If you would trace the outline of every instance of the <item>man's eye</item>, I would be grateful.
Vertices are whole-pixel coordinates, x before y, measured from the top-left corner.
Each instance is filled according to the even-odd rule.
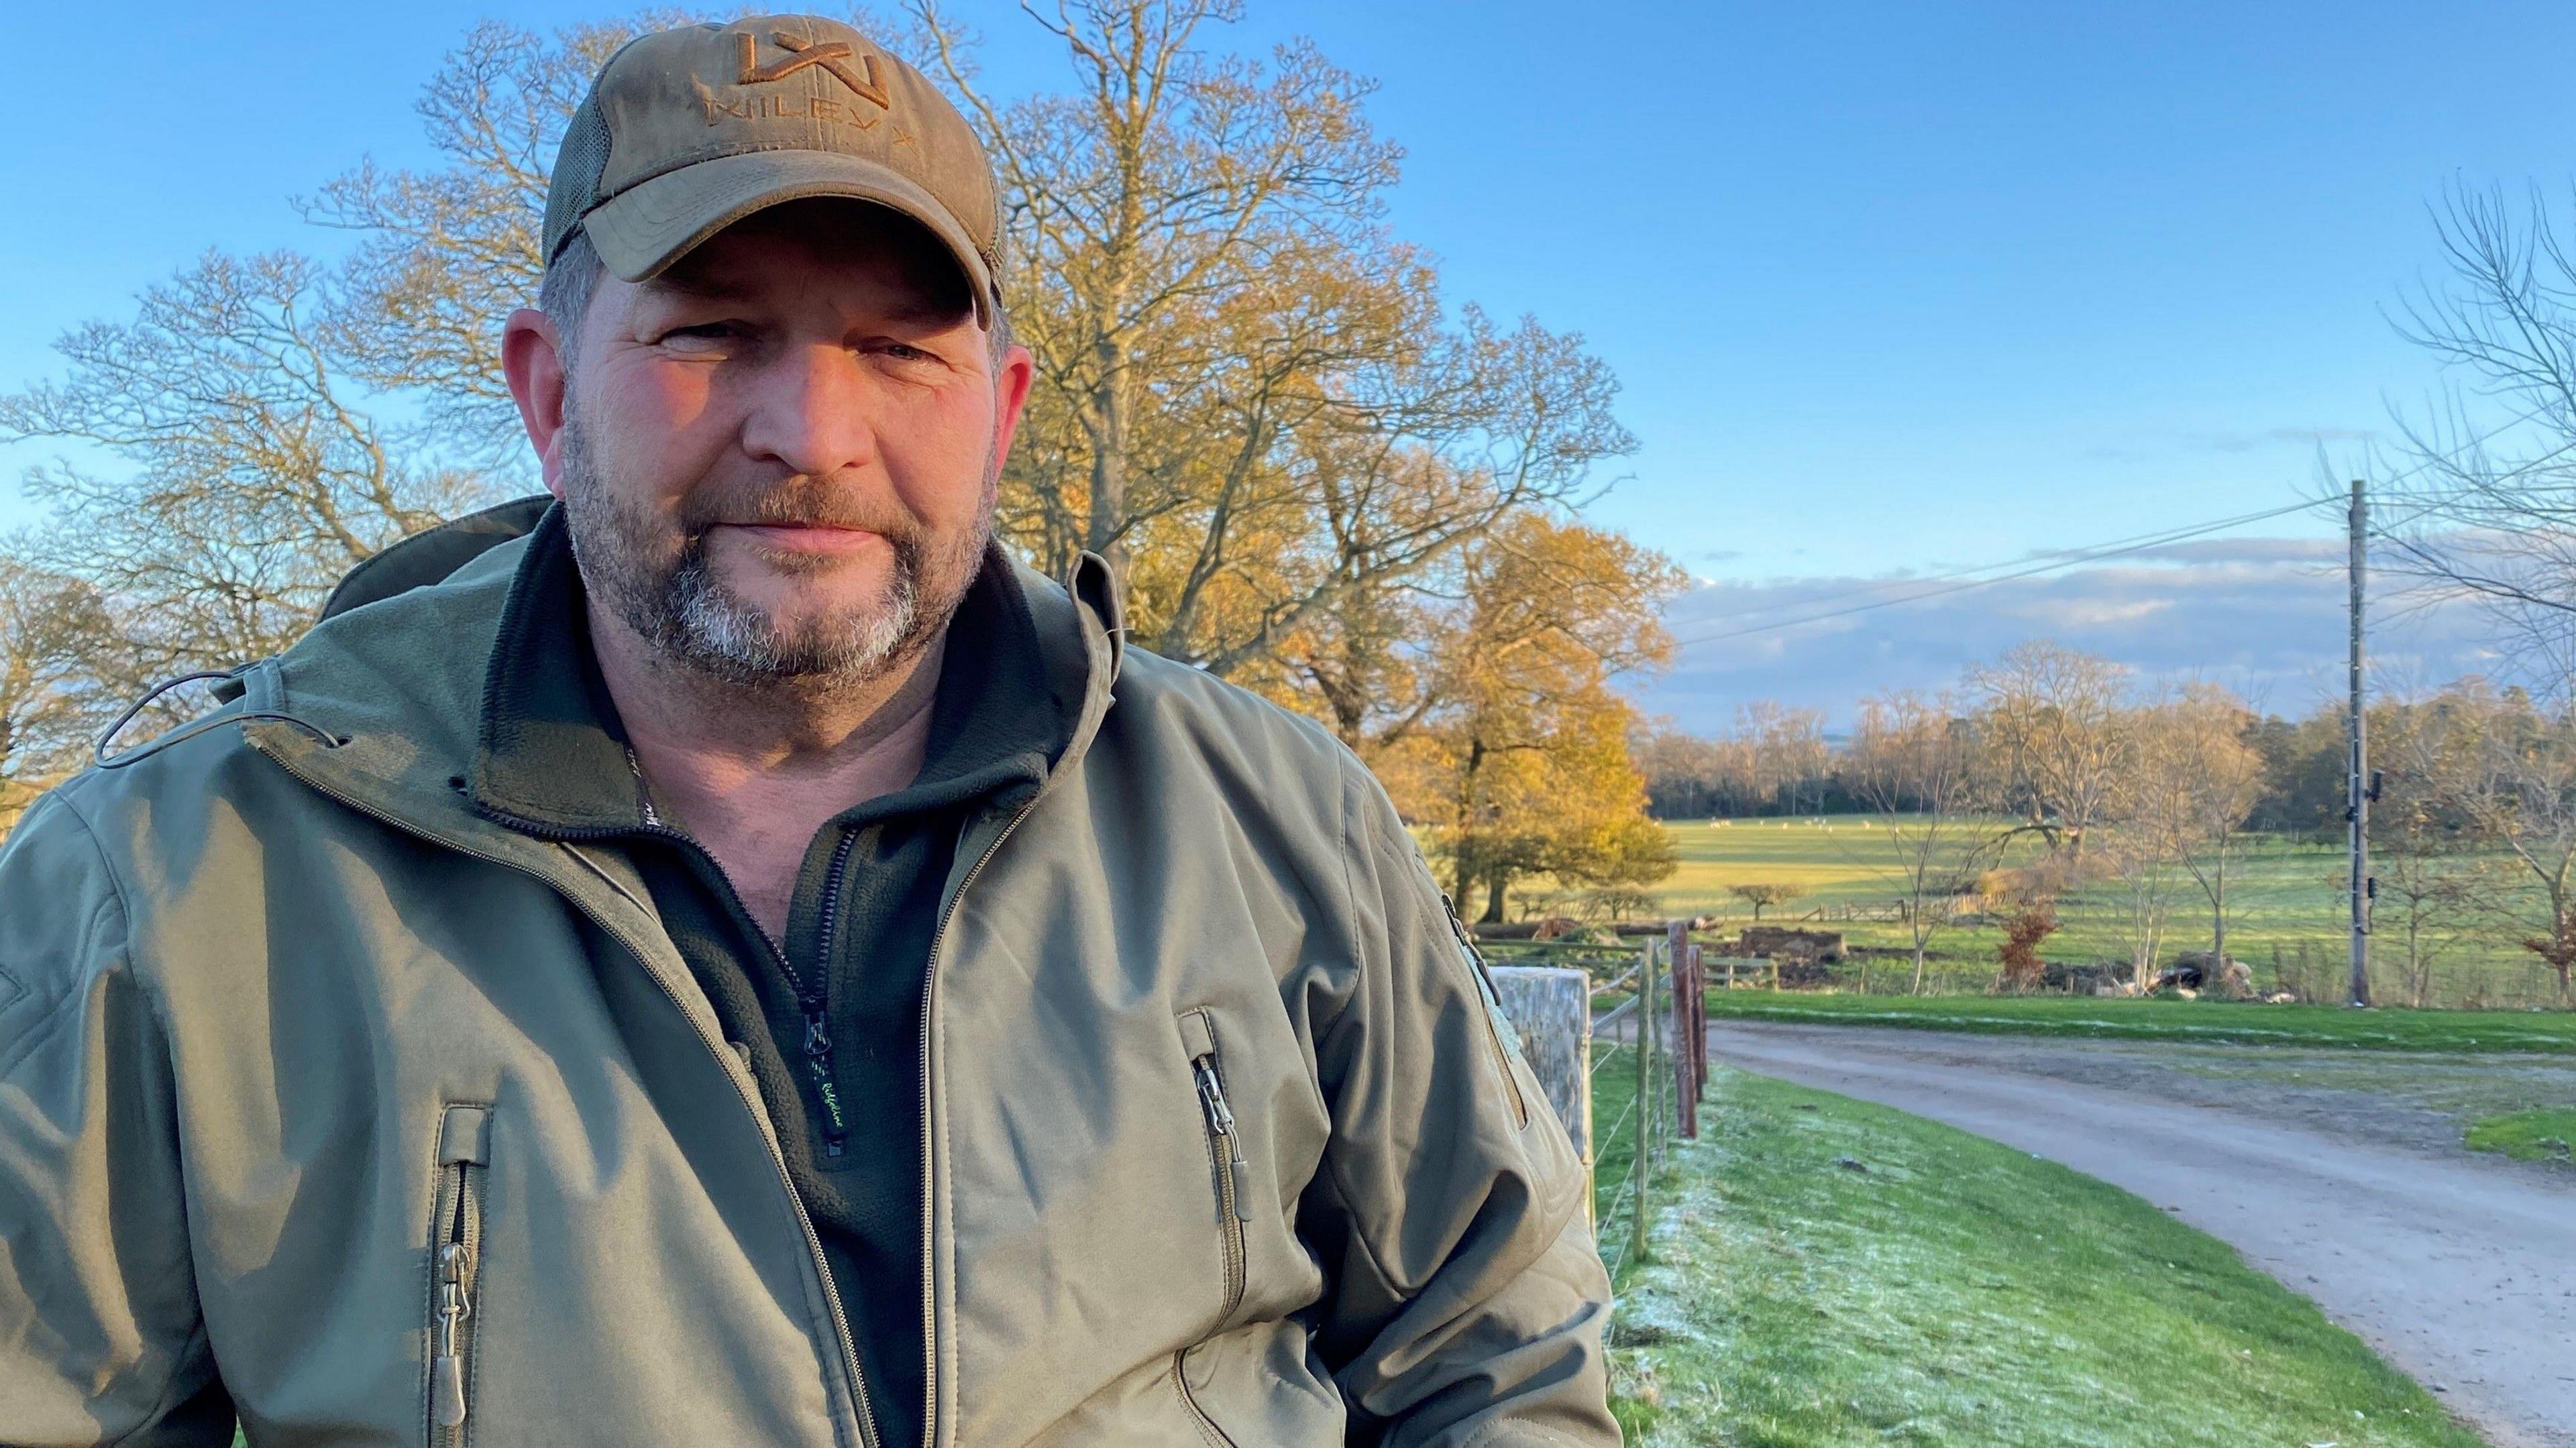
[[[684,346],[731,340],[739,335],[738,329],[731,323],[717,322],[676,328],[664,333],[661,339],[664,343],[676,343]]]

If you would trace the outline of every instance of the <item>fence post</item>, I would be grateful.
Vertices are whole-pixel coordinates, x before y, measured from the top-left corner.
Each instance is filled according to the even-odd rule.
[[[1690,946],[1690,1109],[1690,1135],[1700,1135],[1700,1103],[1708,1099],[1708,958],[1701,956],[1699,946]]]
[[[1494,965],[1488,969],[1502,1008],[1521,1040],[1523,1055],[1576,1149],[1589,1177],[1595,1155],[1590,1107],[1591,1033],[1591,978],[1580,968]]]
[[[1632,1168],[1634,1184],[1630,1253],[1634,1260],[1644,1261],[1648,1251],[1648,1181],[1652,1168],[1652,1018],[1655,942],[1649,937],[1642,945],[1634,1036],[1637,1071],[1635,1093],[1631,1109],[1636,1119],[1634,1157]]]
[[[1687,921],[1675,919],[1667,924],[1667,952],[1672,963],[1670,972],[1672,1025],[1675,1036],[1672,1052],[1675,1116],[1675,1128],[1681,1139],[1697,1138],[1697,1089],[1695,1080],[1696,1058],[1689,1039],[1692,1012],[1693,986]]]

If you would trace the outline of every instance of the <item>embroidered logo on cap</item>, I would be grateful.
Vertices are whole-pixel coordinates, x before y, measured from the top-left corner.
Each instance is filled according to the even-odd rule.
[[[735,84],[747,85],[777,81],[809,67],[822,67],[860,97],[885,110],[891,110],[891,98],[879,79],[873,55],[857,55],[846,41],[808,42],[781,32],[773,32],[770,39],[789,55],[765,66],[759,62],[757,41],[750,32],[738,32],[740,67]],[[853,70],[851,60],[856,59],[861,69]]]

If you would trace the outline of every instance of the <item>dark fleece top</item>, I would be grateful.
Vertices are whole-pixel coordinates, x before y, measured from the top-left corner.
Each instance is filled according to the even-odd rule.
[[[998,552],[990,553],[951,623],[922,769],[908,788],[849,807],[824,825],[803,854],[784,938],[773,943],[755,922],[716,860],[652,799],[633,760],[590,642],[581,583],[559,507],[539,521],[513,583],[486,683],[476,795],[486,813],[528,831],[622,847],[647,883],[666,930],[711,1002],[728,1038],[745,1049],[850,1320],[881,1439],[890,1448],[919,1441],[925,1414],[921,1052],[928,967],[961,832],[988,812],[1010,813],[1034,793],[1069,741],[1081,701],[1084,665],[1079,641],[1042,638],[1017,578]]]

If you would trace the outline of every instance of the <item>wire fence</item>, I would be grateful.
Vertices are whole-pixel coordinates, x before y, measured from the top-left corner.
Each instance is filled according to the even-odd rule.
[[[1704,999],[1706,983],[1701,952],[1678,924],[1665,935],[1619,946],[1525,947],[1508,953],[1513,964],[1581,968],[1588,979],[1590,1006],[1585,1049],[1570,1056],[1588,1076],[1586,1091],[1550,1094],[1585,1102],[1589,1117],[1583,1133],[1596,1237],[1613,1282],[1647,1256],[1659,1174],[1669,1162],[1673,1142],[1695,1138],[1707,1067]]]

